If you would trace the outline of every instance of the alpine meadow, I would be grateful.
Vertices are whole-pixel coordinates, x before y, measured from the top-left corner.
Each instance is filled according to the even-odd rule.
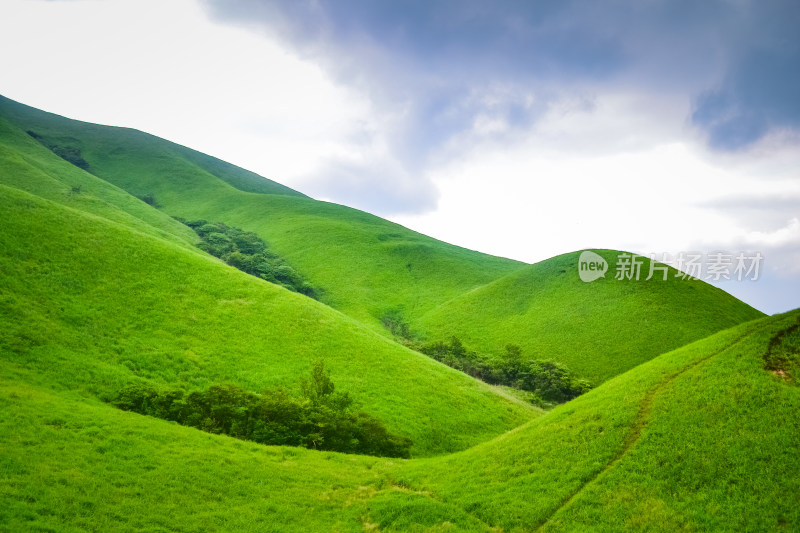
[[[260,532],[461,531],[467,532],[594,531],[800,531],[800,310],[769,316],[715,286],[639,255],[642,271],[663,273],[642,281],[607,275],[588,284],[579,278],[581,249],[529,264],[452,245],[360,210],[320,200],[217,158],[137,130],[83,122],[43,111],[0,96],[0,521],[0,531],[256,531]],[[625,250],[593,249],[609,265]]]

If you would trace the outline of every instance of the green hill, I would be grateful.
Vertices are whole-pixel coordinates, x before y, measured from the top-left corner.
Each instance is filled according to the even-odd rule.
[[[93,175],[65,161],[31,137],[4,116],[5,104],[0,96],[0,184],[21,189],[35,195],[85,212],[94,214],[144,233],[163,238],[179,244],[188,245],[199,240],[193,231],[124,191]]]
[[[800,429],[792,416],[800,410],[800,388],[763,368],[770,340],[799,323],[800,311],[741,325],[652,360],[533,421],[498,438],[453,455],[428,459],[392,460],[255,445],[120,411],[70,392],[57,393],[13,379],[4,371],[0,380],[1,428],[0,527],[7,530],[118,531],[150,530],[327,531],[618,531],[622,530],[663,531],[792,531],[800,527],[796,495],[800,489]],[[800,354],[800,341],[792,335],[792,351]]]
[[[135,197],[154,199],[164,213],[189,219],[219,221],[257,233],[278,253],[283,256],[315,286],[324,290],[322,301],[382,332],[380,318],[387,310],[399,308],[411,319],[460,294],[518,269],[522,264],[449,245],[369,214],[339,205],[313,200],[281,185],[205,155],[135,130],[102,126],[75,121],[0,98],[0,113],[18,128],[17,133],[33,132],[42,143],[59,147],[79,154],[89,172],[127,191]]]
[[[536,414],[531,408],[495,393],[491,388],[394,343],[327,306],[233,269],[203,253],[1,185],[0,208],[5,227],[0,237],[1,302],[0,313],[3,374],[62,391],[77,391],[90,397],[107,398],[135,378],[199,389],[214,383],[233,383],[255,392],[275,386],[295,386],[316,359],[325,358],[337,384],[361,400],[366,411],[382,420],[394,431],[412,439],[416,456],[462,449],[500,433]]]
[[[167,181],[188,186],[211,185],[224,189],[224,185],[243,191],[266,194],[279,194],[302,198],[308,198],[299,192],[213,157],[134,129],[106,126],[74,120],[41,111],[0,96],[0,113],[40,143],[86,170],[97,175],[95,171],[112,162],[126,161],[135,162],[136,168],[127,170],[135,173],[145,192],[136,196],[151,192],[146,187],[148,183]]]
[[[315,288],[320,300],[388,337],[380,319],[390,313],[408,323],[412,332],[431,342],[457,336],[469,347],[496,357],[508,343],[521,346],[525,356],[562,361],[578,374],[597,383],[669,350],[762,314],[723,292],[702,282],[617,282],[607,278],[583,285],[576,276],[575,254],[568,254],[530,266],[449,245],[361,211],[311,199],[276,183],[200,153],[134,130],[94,125],[67,119],[0,98],[0,115],[8,121],[0,139],[13,138],[15,149],[26,151],[25,161],[45,159],[52,164],[61,159],[45,147],[55,147],[94,175],[70,165],[69,180],[61,177],[62,189],[54,200],[59,201],[74,184],[98,178],[158,205],[160,212],[193,220],[219,221],[257,233]],[[193,243],[197,238],[163,215],[128,197],[114,204],[129,213],[147,212],[146,221]],[[44,187],[31,188],[27,178],[13,182],[38,195]]]
[[[723,292],[697,281],[579,281],[573,253],[529,266],[447,245],[362,212],[321,202],[210,157],[133,130],[90,125],[43,113],[0,98],[0,407],[0,531],[440,531],[797,530],[800,526],[796,495],[800,489],[800,430],[794,416],[800,409],[800,311],[767,318]],[[276,387],[292,388],[323,357],[338,388],[348,391],[392,432],[412,438],[414,460],[387,459],[254,444],[119,410],[106,403],[123,385],[142,381],[195,390],[226,382],[253,392]],[[394,308],[429,340],[458,334],[468,346],[492,353],[510,342],[521,345],[526,355],[556,359],[602,383],[596,389],[545,414],[484,384],[395,343],[380,327],[380,315]],[[325,293],[325,305],[234,269],[198,250],[196,234],[168,215],[219,221],[256,232]],[[611,263],[617,252],[599,251]]]
[[[660,270],[647,282],[651,260],[642,257],[641,278],[617,280],[613,270],[619,251],[597,250],[611,266],[605,277],[585,284],[578,276],[578,252],[561,255],[527,267],[449,301],[426,314],[417,323],[430,340],[445,340],[455,335],[468,346],[488,354],[500,355],[507,344],[518,344],[526,356],[538,359],[552,359],[563,363],[576,373],[597,383],[619,374],[658,355],[737,324],[765,315],[721,290],[701,281],[677,279],[671,267],[665,281]]]
[[[462,453],[438,459],[409,462],[395,478],[409,492],[385,497],[398,508],[421,509],[421,497],[409,498],[407,494],[425,495],[466,511],[489,526],[504,530],[587,531],[647,530],[652,531],[754,531],[797,530],[800,526],[800,511],[795,502],[800,486],[800,429],[794,416],[800,408],[800,387],[765,369],[764,357],[772,340],[787,330],[793,334],[783,338],[785,353],[791,353],[793,369],[800,365],[799,311],[743,324],[661,356],[607,382],[591,392],[518,429]]]

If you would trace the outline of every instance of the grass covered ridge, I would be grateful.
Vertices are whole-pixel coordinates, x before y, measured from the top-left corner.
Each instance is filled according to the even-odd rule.
[[[761,531],[800,530],[800,445],[798,367],[800,359],[800,311],[768,318],[719,290],[695,281],[616,282],[609,276],[586,285],[577,279],[576,252],[529,266],[448,245],[359,211],[321,202],[210,157],[133,130],[90,125],[43,113],[0,98],[0,414],[0,531],[577,531],[596,530]],[[257,444],[118,409],[108,403],[122,390],[181,392],[176,409],[205,430],[234,429],[249,413],[220,418],[204,408],[182,412],[183,405],[218,395],[244,398],[245,408],[268,408],[263,391],[294,386],[323,357],[337,389],[358,400],[351,408],[378,419],[392,435],[412,439],[411,459],[391,459]],[[519,398],[519,391],[486,385],[395,342],[380,321],[389,317],[404,332],[430,343],[458,336],[471,349],[496,358],[508,343],[521,346],[519,357],[565,362],[575,374],[592,379],[598,387],[544,414]],[[169,215],[217,221],[252,232],[324,292],[325,305],[235,269],[197,249],[198,235]],[[611,262],[617,252],[599,251]]]
[[[83,123],[40,111],[6,99],[0,99],[0,112],[17,131],[52,159],[66,163],[24,132],[33,131],[48,143],[77,148],[93,174],[139,198],[149,198],[165,213],[189,220],[205,219],[256,232],[276,252],[307,277],[310,285],[324,290],[326,303],[383,333],[379,318],[386,310],[400,306],[409,317],[415,317],[456,296],[520,268],[522,263],[491,256],[444,243],[367,213],[339,205],[313,200],[286,187],[205,155],[135,130]],[[234,176],[248,175],[247,186]]]
[[[762,313],[719,289],[699,280],[684,280],[675,277],[676,270],[670,268],[668,279],[664,281],[657,270],[653,279],[645,282],[651,261],[644,257],[641,280],[615,280],[613,268],[619,251],[596,250],[612,266],[606,276],[589,283],[582,282],[578,275],[578,252],[568,253],[537,263],[454,299],[427,313],[417,324],[428,338],[445,340],[457,335],[466,345],[487,354],[499,357],[507,344],[519,345],[526,357],[541,360],[552,359],[564,364],[577,375],[597,384],[661,354],[740,323],[763,317]]]
[[[413,439],[415,456],[459,450],[503,432],[537,414],[532,409],[494,393],[491,388],[386,339],[329,307],[231,268],[197,250],[189,249],[0,185],[0,207],[6,230],[0,234],[0,268],[4,274],[0,294],[0,321],[5,325],[0,333],[3,373],[56,390],[77,390],[97,398],[106,398],[135,378],[193,389],[220,383],[233,383],[253,392],[292,384],[309,370],[313,361],[324,357],[338,386],[360,398],[363,410],[383,421],[390,431]]]

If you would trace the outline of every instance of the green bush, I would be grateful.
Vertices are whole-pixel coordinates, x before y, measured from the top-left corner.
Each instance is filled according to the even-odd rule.
[[[46,138],[28,129],[27,133],[36,140],[55,154],[66,161],[84,170],[89,170],[89,164],[82,156],[81,150],[75,146],[60,144],[51,139]]]
[[[187,394],[184,390],[139,383],[129,385],[118,392],[112,403],[121,409],[172,421],[212,433],[226,435],[263,444],[301,446],[314,449],[392,457],[409,457],[411,444],[409,439],[390,434],[380,421],[363,412],[353,411],[353,399],[345,392],[337,392],[322,361],[313,366],[310,378],[301,382],[302,397],[297,398],[282,390],[267,391],[261,394],[251,393],[231,384],[215,385],[203,391],[194,391]]]
[[[270,251],[267,245],[257,234],[227,225],[221,222],[211,223],[205,220],[187,221],[176,217],[176,219],[192,228],[202,240],[198,247],[210,254],[221,259],[231,266],[249,274],[294,291],[316,299],[318,293],[299,273],[276,254]]]
[[[467,349],[458,338],[452,337],[449,343],[439,341],[418,347],[419,351],[449,366],[488,383],[510,386],[533,393],[535,398],[539,398],[547,402],[560,403],[570,400],[590,390],[590,382],[574,377],[564,365],[551,361],[525,360],[519,347],[515,345],[507,345],[504,357],[497,359],[492,359]]]
[[[381,317],[381,322],[383,326],[391,332],[394,336],[404,340],[412,340],[413,336],[411,332],[409,323],[405,319],[403,315],[402,308],[398,307],[386,311]]]

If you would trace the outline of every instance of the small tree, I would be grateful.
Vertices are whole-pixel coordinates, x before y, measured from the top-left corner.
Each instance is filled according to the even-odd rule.
[[[451,355],[456,359],[464,357],[467,353],[466,349],[460,339],[454,336],[451,338],[449,350]]]
[[[330,371],[325,369],[323,360],[318,360],[313,364],[311,372],[310,378],[301,380],[301,388],[303,396],[313,404],[320,403],[325,403],[326,398],[333,394],[335,390],[335,386],[330,378]]]
[[[505,355],[501,363],[502,370],[505,374],[505,381],[510,384],[516,382],[522,370],[523,365],[521,348],[516,345],[508,344],[505,349]]]

